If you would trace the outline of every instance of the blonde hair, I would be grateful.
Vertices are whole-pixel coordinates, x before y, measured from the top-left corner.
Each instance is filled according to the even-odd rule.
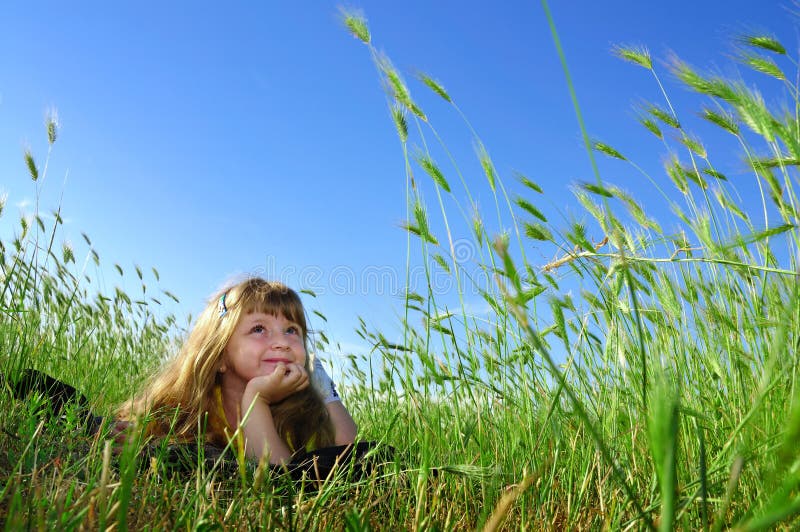
[[[215,404],[215,388],[220,384],[219,369],[223,361],[223,352],[241,318],[255,312],[282,316],[302,327],[304,344],[307,348],[308,330],[302,303],[297,293],[281,283],[267,281],[260,278],[250,278],[214,295],[201,314],[177,356],[149,381],[143,392],[118,410],[118,416],[123,419],[134,420],[149,416],[144,434],[158,438],[171,437],[178,441],[196,440],[202,430],[207,441],[220,445],[227,445],[226,420],[222,419],[219,406]],[[277,432],[293,452],[310,446],[319,447],[332,445],[334,440],[333,428],[325,406],[319,395],[310,384],[306,389],[291,395],[281,402],[270,405]],[[308,355],[305,362],[305,371],[311,372]]]

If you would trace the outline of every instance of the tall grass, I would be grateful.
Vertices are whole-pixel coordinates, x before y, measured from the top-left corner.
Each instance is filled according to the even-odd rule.
[[[789,113],[769,110],[759,92],[742,82],[706,75],[673,57],[670,76],[706,98],[700,116],[725,135],[734,135],[761,195],[761,209],[752,213],[736,202],[737,191],[720,171],[700,138],[687,131],[645,46],[619,46],[612,53],[648,71],[663,97],[661,102],[641,104],[643,130],[661,139],[669,156],[662,176],[649,175],[631,157],[588,135],[555,26],[543,1],[595,177],[574,189],[588,220],[561,227],[549,223],[540,204],[542,187],[521,175],[522,195],[511,198],[480,139],[466,119],[496,212],[481,213],[461,173],[466,164],[436,164],[432,152],[452,153],[389,59],[377,53],[362,16],[346,13],[345,24],[367,47],[384,85],[405,158],[410,218],[406,226],[427,271],[447,270],[459,281],[469,279],[475,265],[459,262],[452,243],[465,237],[451,228],[472,226],[471,241],[495,284],[469,286],[490,304],[488,314],[469,313],[462,297],[456,310],[430,285],[424,294],[408,294],[406,315],[421,314],[423,328],[407,317],[403,349],[390,345],[380,333],[364,331],[387,369],[377,378],[368,379],[354,367],[365,388],[376,387],[408,415],[410,423],[393,423],[394,436],[420,448],[426,464],[471,463],[489,468],[479,485],[485,505],[471,523],[495,524],[498,511],[520,526],[685,528],[768,527],[791,517],[797,509],[796,392],[798,325],[796,171],[798,90],[780,66],[797,67],[776,38],[751,34],[740,38],[742,64],[778,80],[793,106]],[[643,174],[676,214],[668,234],[628,191],[603,179],[595,156],[609,156]],[[452,94],[427,74],[418,80],[463,118]],[[548,264],[535,264],[524,253],[534,246],[555,248],[561,256]],[[438,211],[424,208],[424,192],[435,194]],[[509,503],[499,485],[520,485]],[[472,216],[456,224],[450,204]],[[494,236],[485,229],[495,217],[500,221]],[[463,188],[456,193],[451,176],[457,176]],[[569,295],[579,285],[580,297]]]
[[[668,224],[651,216],[630,192],[604,178],[596,163],[593,178],[574,187],[576,203],[586,211],[582,220],[558,225],[547,220],[543,187],[522,174],[507,184],[493,163],[490,152],[444,86],[430,75],[418,74],[419,88],[434,94],[437,105],[456,114],[473,137],[475,161],[457,161],[403,77],[375,46],[365,18],[345,11],[343,23],[366,48],[386,91],[389,114],[398,133],[407,181],[408,270],[422,263],[427,281],[420,292],[407,285],[402,339],[395,340],[361,322],[358,332],[372,348],[371,355],[351,355],[346,398],[365,439],[382,440],[398,449],[397,462],[356,483],[336,478],[314,491],[281,482],[255,467],[232,477],[200,460],[195,475],[171,478],[156,462],[139,464],[136,441],[115,458],[104,436],[79,436],[77,419],[39,421],[36,399],[18,404],[5,387],[0,394],[3,415],[0,437],[0,516],[6,528],[115,528],[446,529],[743,529],[796,528],[798,521],[800,397],[796,386],[800,319],[797,276],[797,165],[800,160],[799,90],[782,69],[798,67],[777,39],[763,34],[741,37],[741,63],[777,83],[793,105],[788,112],[770,109],[754,87],[701,72],[675,58],[668,73],[659,72],[644,46],[620,46],[612,52],[637,68],[630,75],[650,74],[663,99],[638,107],[643,133],[659,138],[668,154],[662,175],[650,175],[635,157],[587,134],[554,23],[550,25],[590,158],[602,156],[642,174],[675,214]],[[48,225],[38,211],[32,220],[22,219],[12,242],[3,242],[0,311],[0,371],[12,380],[22,367],[38,367],[84,390],[99,413],[123,398],[173,349],[178,332],[173,316],[159,317],[158,300],[171,294],[148,287],[150,276],[134,267],[142,294],[102,294],[84,272],[100,257],[91,249],[82,265],[70,247],[55,246],[61,213]],[[721,134],[735,138],[761,201],[756,213],[743,207],[707,143],[686,129],[697,111],[674,108],[665,78],[700,94],[700,117]],[[450,275],[456,297],[439,293],[432,279]],[[534,247],[552,250],[556,259],[541,265],[532,260]],[[475,260],[466,264],[458,254],[466,239],[475,251]],[[34,180],[40,175],[32,153],[23,160]],[[488,311],[475,312],[469,294],[478,294]],[[56,141],[57,124],[47,122],[48,147]],[[468,176],[477,171],[486,178],[480,191]],[[477,199],[489,196],[491,209],[484,213]]]

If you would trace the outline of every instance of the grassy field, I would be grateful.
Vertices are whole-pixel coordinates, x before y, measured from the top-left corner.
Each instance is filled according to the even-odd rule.
[[[526,176],[517,176],[523,195],[510,194],[483,144],[466,119],[496,212],[480,213],[455,160],[438,163],[433,153],[451,153],[389,59],[375,49],[365,19],[345,13],[345,25],[363,44],[383,83],[406,161],[409,259],[450,274],[461,298],[459,306],[445,308],[435,292],[407,294],[402,346],[361,324],[359,334],[375,348],[371,357],[351,356],[346,399],[365,440],[379,440],[398,449],[396,460],[362,480],[332,479],[317,490],[297,489],[254,467],[232,477],[202,464],[192,476],[167,476],[155,461],[142,464],[135,441],[117,458],[103,436],[84,436],[74,416],[48,421],[36,415],[37,401],[15,402],[7,386],[0,393],[0,520],[6,528],[175,529],[259,528],[298,529],[570,529],[749,530],[797,528],[800,503],[800,397],[796,388],[800,318],[797,275],[798,225],[797,168],[800,163],[800,99],[795,81],[797,65],[777,39],[762,35],[741,36],[739,61],[788,96],[790,108],[770,109],[755,87],[704,73],[674,59],[669,73],[658,72],[646,48],[616,48],[614,53],[631,64],[631,75],[649,75],[664,94],[661,103],[642,103],[638,113],[643,135],[656,135],[669,155],[658,175],[646,173],[633,157],[583,133],[588,155],[637,169],[646,185],[660,191],[673,214],[667,233],[627,191],[595,174],[595,180],[575,186],[576,205],[586,211],[580,221],[555,225],[541,212],[542,188]],[[25,367],[41,368],[84,391],[96,411],[103,413],[128,396],[181,340],[177,319],[158,310],[162,300],[173,296],[158,286],[158,271],[135,269],[139,292],[96,293],[82,262],[100,260],[95,251],[80,260],[58,238],[60,212],[49,225],[41,215],[21,220],[15,238],[1,243],[0,372],[12,380]],[[705,143],[682,125],[698,115],[720,135],[735,138],[762,206],[748,213]],[[480,270],[493,283],[477,285],[456,256],[454,227],[468,226]],[[696,109],[673,109],[662,79],[666,75],[699,95]],[[461,111],[438,81],[420,73],[419,88],[431,90],[460,117]],[[558,258],[545,266],[525,258],[532,245],[550,247]],[[472,314],[462,296],[477,290],[492,311],[487,315]],[[419,188],[429,177],[434,184],[436,207],[425,208]],[[30,153],[25,160],[34,181],[41,170]],[[511,220],[505,231],[489,234],[495,219]],[[51,148],[57,142],[57,124],[46,127]]]

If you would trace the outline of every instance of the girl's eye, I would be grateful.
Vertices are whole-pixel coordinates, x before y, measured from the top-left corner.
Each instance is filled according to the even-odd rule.
[[[295,326],[289,326],[286,330],[286,331],[288,334],[297,335],[299,334],[299,328]]]
[[[252,333],[261,333],[264,331],[264,327],[260,325],[255,325],[251,330]]]

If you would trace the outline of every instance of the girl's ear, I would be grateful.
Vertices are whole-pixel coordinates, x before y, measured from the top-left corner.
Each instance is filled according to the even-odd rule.
[[[226,347],[222,352],[220,356],[219,363],[218,373],[225,373],[227,370],[227,345]]]

